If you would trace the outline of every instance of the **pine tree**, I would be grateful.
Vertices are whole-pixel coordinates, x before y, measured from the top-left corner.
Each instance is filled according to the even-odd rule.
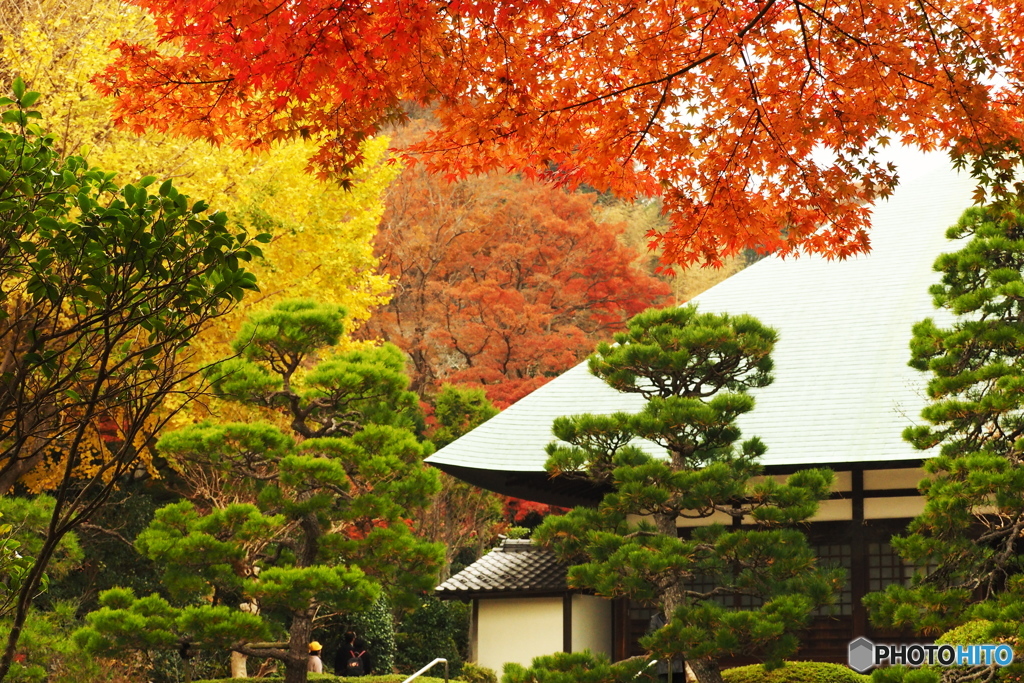
[[[141,552],[164,568],[164,584],[175,605],[154,596],[139,599],[121,590],[103,596],[104,608],[87,616],[88,626],[76,638],[96,653],[172,645],[181,649],[226,646],[238,653],[283,661],[287,683],[306,681],[307,646],[318,618],[368,608],[384,589],[398,602],[432,586],[443,549],[413,536],[409,521],[438,488],[436,473],[421,464],[430,447],[418,441],[413,430],[421,426],[417,397],[407,390],[403,355],[391,345],[318,359],[318,353],[337,343],[343,331],[343,312],[335,306],[293,300],[251,317],[234,343],[238,357],[217,367],[211,378],[219,394],[268,409],[267,417],[288,425],[287,429],[270,422],[215,424],[208,421],[164,435],[156,446],[194,487],[193,499],[163,507],[135,543]],[[138,628],[149,613],[157,616],[157,623]]]
[[[782,482],[770,478],[758,479],[764,446],[756,437],[735,446],[741,434],[734,421],[755,406],[748,390],[769,385],[776,332],[751,317],[698,312],[694,305],[681,308],[648,311],[633,318],[612,344],[602,343],[590,360],[590,371],[618,390],[643,395],[647,403],[638,414],[580,415],[556,420],[553,432],[563,443],[549,445],[549,470],[558,476],[584,478],[608,491],[596,508],[576,508],[566,516],[547,519],[534,535],[571,564],[569,583],[604,596],[625,596],[658,607],[667,618],[667,624],[641,641],[656,658],[684,656],[702,683],[720,683],[719,659],[730,656],[757,653],[776,664],[796,650],[796,634],[813,610],[829,602],[840,575],[816,568],[813,551],[795,525],[809,518],[830,488],[831,472],[807,469]],[[653,457],[636,444],[643,438],[665,449],[667,458]],[[682,535],[677,524],[686,519],[707,521]]]
[[[941,255],[934,265],[943,277],[931,290],[936,307],[956,316],[947,327],[929,318],[913,326],[911,366],[931,375],[926,389],[931,402],[921,413],[929,424],[907,428],[903,437],[923,452],[938,446],[938,454],[925,461],[926,478],[921,484],[927,507],[911,524],[906,535],[891,542],[903,559],[920,569],[909,586],[894,585],[865,599],[874,622],[881,626],[910,627],[923,634],[935,634],[973,619],[991,620],[988,642],[1004,637],[1020,644],[1024,635],[1020,614],[1024,608],[1024,577],[1021,573],[1024,525],[1024,264],[1024,204],[1011,196],[989,206],[970,208],[946,234],[951,239],[970,239],[957,252]]]

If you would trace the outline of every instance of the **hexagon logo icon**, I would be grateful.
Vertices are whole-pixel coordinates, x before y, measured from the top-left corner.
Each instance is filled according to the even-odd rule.
[[[849,643],[848,663],[851,669],[863,674],[874,666],[874,646],[873,642],[863,637],[861,637]]]

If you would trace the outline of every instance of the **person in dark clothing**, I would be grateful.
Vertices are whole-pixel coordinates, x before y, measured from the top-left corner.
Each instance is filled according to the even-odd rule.
[[[368,675],[372,673],[373,667],[372,659],[366,642],[352,631],[347,631],[344,636],[344,640],[336,654],[334,666],[336,676]],[[350,661],[357,658],[361,666],[351,666]]]

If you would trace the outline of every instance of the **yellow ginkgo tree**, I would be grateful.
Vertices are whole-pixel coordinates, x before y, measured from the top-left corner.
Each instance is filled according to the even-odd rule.
[[[247,265],[259,280],[261,291],[239,304],[231,314],[210,323],[193,343],[200,363],[222,358],[233,331],[250,312],[268,308],[286,298],[309,297],[345,308],[350,332],[370,316],[373,307],[387,300],[388,278],[379,273],[371,242],[384,209],[383,194],[401,168],[389,155],[387,138],[368,138],[361,147],[362,163],[346,188],[319,181],[304,171],[314,147],[300,140],[275,146],[263,154],[160,134],[116,128],[110,121],[110,100],[98,95],[89,81],[113,57],[107,48],[114,39],[147,40],[153,30],[143,11],[114,0],[23,0],[0,4],[0,77],[9,82],[17,75],[44,96],[34,105],[56,136],[55,149],[62,155],[82,155],[95,166],[117,171],[121,184],[146,176],[172,178],[180,191],[204,197],[213,209],[225,211],[237,228],[274,236],[263,250],[265,258]],[[60,459],[50,458],[23,476],[20,483],[35,491],[49,489],[60,469]]]
[[[134,132],[116,128],[110,121],[110,99],[99,97],[89,80],[113,57],[107,46],[116,39],[144,40],[151,33],[150,22],[141,10],[115,0],[24,0],[0,5],[0,33],[4,34],[0,72],[9,80],[19,74],[30,88],[44,94],[35,106],[59,138],[56,145],[66,154],[81,154],[93,165],[118,171],[121,183],[148,175],[172,178],[183,193],[201,194],[213,208],[226,211],[234,221],[275,235],[265,251],[266,260],[251,267],[260,279],[263,297],[255,297],[249,306],[261,306],[262,301],[309,296],[346,307],[349,322],[358,325],[387,294],[388,280],[378,273],[371,242],[384,208],[382,194],[401,169],[388,155],[386,138],[370,138],[361,146],[362,164],[347,187],[321,182],[304,172],[314,147],[301,141],[277,145],[261,156],[238,149],[148,132]],[[236,319],[223,322],[224,330],[233,330],[249,311],[238,310]]]

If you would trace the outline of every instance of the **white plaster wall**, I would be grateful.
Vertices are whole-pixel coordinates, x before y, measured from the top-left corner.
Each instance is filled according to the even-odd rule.
[[[562,621],[563,603],[560,597],[550,598],[479,599],[477,634],[477,663],[496,671],[500,679],[503,665],[507,662],[515,662],[528,667],[534,657],[563,651],[563,636]]]
[[[864,505],[864,513],[865,519],[893,519],[914,517],[923,512],[925,505],[925,500],[923,496],[901,497],[866,499]]]
[[[904,468],[900,469],[870,470],[864,471],[864,489],[869,490],[902,489],[917,489],[920,482],[926,475],[923,468]]]
[[[603,653],[612,657],[612,602],[606,599],[588,595],[572,595],[572,652],[580,652],[588,649],[593,653]]]
[[[819,503],[819,507],[816,513],[810,520],[811,522],[851,520],[853,512],[852,501],[848,500],[824,500]]]

